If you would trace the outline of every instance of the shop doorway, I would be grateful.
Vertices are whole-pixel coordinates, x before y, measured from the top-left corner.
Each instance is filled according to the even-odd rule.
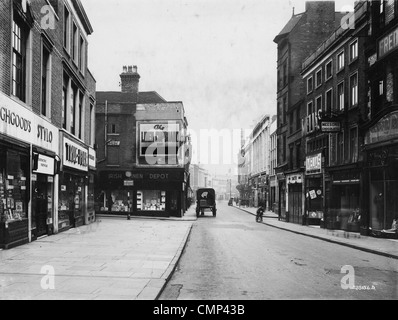
[[[32,181],[33,190],[32,213],[33,217],[32,224],[34,224],[35,230],[34,234],[37,238],[48,234],[48,227],[47,222],[49,207],[53,203],[49,203],[49,199],[51,199],[51,186],[48,182],[46,176],[41,175],[37,175],[36,181]]]

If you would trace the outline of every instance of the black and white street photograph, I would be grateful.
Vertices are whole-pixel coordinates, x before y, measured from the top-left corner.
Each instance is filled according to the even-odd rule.
[[[212,316],[220,318],[255,316],[250,302],[302,300],[398,300],[398,0],[0,0],[0,301],[139,301],[143,317],[196,319]]]

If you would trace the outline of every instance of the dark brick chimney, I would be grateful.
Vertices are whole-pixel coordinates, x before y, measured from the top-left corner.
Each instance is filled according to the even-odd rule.
[[[135,93],[138,97],[139,88],[139,84],[140,76],[137,72],[137,66],[124,66],[123,68],[123,72],[120,76],[121,80],[121,91],[124,93]]]

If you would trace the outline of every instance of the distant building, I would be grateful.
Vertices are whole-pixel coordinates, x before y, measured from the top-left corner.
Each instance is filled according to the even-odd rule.
[[[139,84],[140,76],[137,71],[137,66],[124,67],[121,76],[121,92],[97,92],[98,101],[96,114],[97,124],[96,137],[98,148],[97,152],[98,174],[96,210],[99,213],[146,216],[171,216],[182,217],[188,208],[188,196],[190,191],[189,180],[190,148],[189,138],[186,134],[188,124],[182,102],[168,102],[155,92],[139,92]]]

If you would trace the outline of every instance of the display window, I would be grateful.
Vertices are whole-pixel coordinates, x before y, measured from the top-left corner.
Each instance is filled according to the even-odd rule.
[[[29,163],[29,157],[26,155],[17,151],[1,149],[0,152],[0,216],[2,222],[11,222],[24,220],[28,218],[28,200],[29,194],[28,190],[29,182],[29,172],[30,168]]]
[[[85,182],[83,177],[77,176],[70,174],[64,173],[63,178],[60,182],[59,203],[58,217],[59,225],[63,228],[69,226],[74,226],[75,221],[83,219],[84,212],[83,208],[84,202]]]
[[[154,190],[143,190],[141,191],[137,191],[137,210],[142,211],[166,211],[166,191]]]
[[[128,190],[121,188],[115,190],[104,193],[105,201],[104,200],[104,205],[101,209],[101,211],[122,212],[130,212],[131,208],[131,192]]]
[[[308,218],[313,219],[323,219],[324,215],[323,208],[323,198],[324,194],[322,184],[322,178],[308,178],[306,196],[307,206],[307,210]]]

